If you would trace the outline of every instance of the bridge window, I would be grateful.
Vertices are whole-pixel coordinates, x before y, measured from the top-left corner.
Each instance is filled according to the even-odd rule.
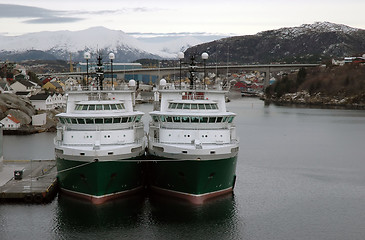
[[[189,123],[189,117],[182,117],[182,122],[185,123]]]
[[[181,122],[181,117],[179,116],[175,116],[174,118],[173,116],[173,121],[179,123]]]
[[[190,104],[185,103],[183,106],[183,109],[190,109]]]
[[[112,119],[113,118],[105,118],[104,121],[105,124],[111,124],[113,122]]]
[[[111,105],[107,104],[102,105],[104,106],[104,110],[110,110],[110,106]]]
[[[102,118],[99,118],[95,119],[95,124],[103,124],[103,119]]]
[[[88,111],[89,110],[90,111],[91,109],[91,111],[95,110],[95,105],[89,105]]]
[[[76,105],[75,110],[82,110],[83,106],[84,105]]]
[[[194,123],[199,123],[199,117],[191,117],[191,122]]]
[[[103,106],[101,104],[97,104],[99,105],[96,105],[96,110],[103,110]]]
[[[86,124],[94,124],[94,119],[90,118],[86,118],[85,120]]]
[[[197,104],[191,104],[191,109],[197,109]]]
[[[113,123],[120,123],[121,122],[121,118],[113,118]]]
[[[216,121],[216,117],[209,117],[209,123],[215,123]]]
[[[77,120],[78,124],[85,124],[85,119],[79,118]]]
[[[177,103],[170,103],[168,108],[171,109],[176,109],[177,105]]]

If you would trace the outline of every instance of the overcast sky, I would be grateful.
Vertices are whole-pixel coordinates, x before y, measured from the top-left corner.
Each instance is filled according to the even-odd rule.
[[[1,0],[0,7],[0,34],[10,36],[19,35],[31,32],[67,30],[75,31],[97,26],[102,26],[112,29],[126,32],[141,33],[152,35],[160,35],[182,33],[193,33],[208,34],[241,35],[256,34],[257,32],[285,27],[291,27],[309,24],[319,21],[326,21],[348,25],[352,27],[365,29],[365,18],[363,13],[365,9],[365,0],[289,0],[276,1],[272,0],[196,0],[105,0],[101,1],[89,0]]]

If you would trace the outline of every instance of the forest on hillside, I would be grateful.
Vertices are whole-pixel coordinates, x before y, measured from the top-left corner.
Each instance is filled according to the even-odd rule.
[[[341,66],[330,65],[307,69],[301,68],[298,72],[281,76],[283,77],[266,89],[266,96],[278,98],[287,93],[293,93],[302,91],[306,91],[311,95],[319,93],[328,96],[333,96],[348,97],[352,96],[365,95],[365,65],[355,64],[348,64]]]

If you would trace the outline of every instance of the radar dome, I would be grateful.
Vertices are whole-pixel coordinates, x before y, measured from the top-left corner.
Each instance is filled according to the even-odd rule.
[[[129,86],[132,87],[136,86],[136,81],[132,79],[129,81]]]
[[[160,82],[160,86],[166,86],[166,82],[167,83],[165,79],[161,79]]]

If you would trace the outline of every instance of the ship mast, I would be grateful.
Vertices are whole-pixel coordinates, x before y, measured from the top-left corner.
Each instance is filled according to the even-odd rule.
[[[103,90],[104,71],[104,70],[102,62],[102,58],[100,54],[99,55],[97,59],[98,60],[97,65],[96,72],[97,78],[98,90]]]

